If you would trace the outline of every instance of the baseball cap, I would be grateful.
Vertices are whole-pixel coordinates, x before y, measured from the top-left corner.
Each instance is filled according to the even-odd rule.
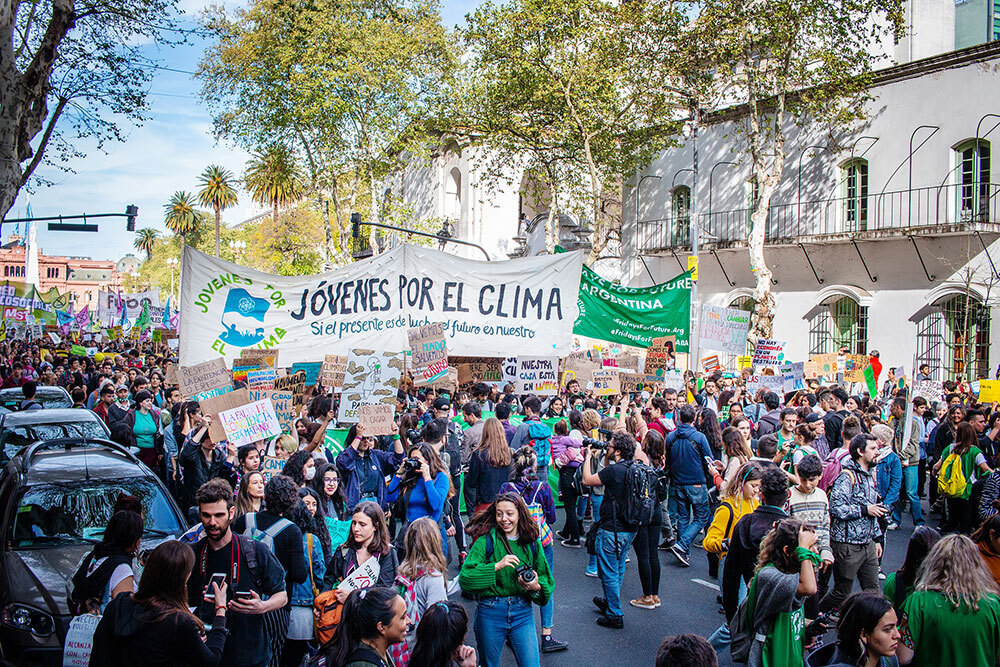
[[[804,422],[808,424],[814,423],[820,421],[821,421],[822,417],[816,413],[812,412],[805,416]]]
[[[435,400],[433,406],[435,410],[450,410],[450,399],[442,397]]]

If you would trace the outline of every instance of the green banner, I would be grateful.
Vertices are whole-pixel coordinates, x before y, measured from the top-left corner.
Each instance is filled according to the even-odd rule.
[[[675,336],[675,351],[689,352],[690,300],[691,285],[690,270],[665,283],[647,288],[633,288],[620,286],[604,279],[587,266],[583,266],[578,300],[579,314],[573,329],[574,334],[640,347],[649,347],[653,338]]]

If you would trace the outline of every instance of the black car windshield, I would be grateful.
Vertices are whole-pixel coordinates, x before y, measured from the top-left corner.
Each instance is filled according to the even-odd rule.
[[[26,446],[42,440],[70,437],[77,437],[107,439],[109,435],[105,427],[95,419],[83,421],[41,424],[31,424],[4,428],[0,433],[0,441],[3,451],[0,460],[7,460],[17,454]]]
[[[43,408],[72,408],[72,400],[62,391],[54,391],[38,388],[36,395],[33,400],[41,404]],[[18,389],[0,391],[0,400],[6,408],[15,409],[25,400],[22,391]]]
[[[169,500],[158,484],[151,478],[136,477],[113,480],[85,480],[53,484],[42,484],[29,487],[21,496],[11,529],[10,542],[13,549],[21,549],[58,544],[99,541],[112,514],[115,502],[121,494],[136,496],[142,503],[146,529],[160,535],[178,535],[184,530]]]

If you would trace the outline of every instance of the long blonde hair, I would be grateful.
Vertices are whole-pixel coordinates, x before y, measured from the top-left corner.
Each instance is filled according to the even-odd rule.
[[[404,537],[405,555],[403,562],[399,565],[398,573],[414,582],[420,572],[427,573],[433,571],[442,574],[446,573],[446,562],[442,552],[441,535],[439,525],[429,517],[422,517],[412,522],[409,526]]]
[[[1000,593],[993,577],[984,562],[975,543],[969,538],[963,535],[949,535],[942,538],[930,551],[920,569],[915,589],[919,591],[936,591],[946,596],[956,610],[964,604],[972,611],[978,611],[980,600],[990,593]]]
[[[585,432],[589,433],[591,431],[599,427],[601,423],[601,418],[599,413],[593,409],[587,409],[583,411],[582,420],[582,424]]]
[[[480,444],[477,450],[483,451],[485,459],[492,467],[508,467],[512,461],[510,448],[507,442],[503,426],[499,419],[492,417],[485,421]]]

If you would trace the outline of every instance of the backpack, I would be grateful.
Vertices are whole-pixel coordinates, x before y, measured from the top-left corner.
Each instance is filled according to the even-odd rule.
[[[321,646],[325,646],[328,642],[332,640],[336,630],[342,619],[343,606],[336,598],[336,589],[319,593],[314,600],[314,610],[317,616],[314,622],[314,637]]]
[[[538,466],[543,467],[547,467],[551,459],[551,440],[552,432],[549,426],[541,422],[535,421],[528,422],[528,440],[527,445],[532,447],[536,453]]]
[[[659,486],[659,477],[655,469],[641,462],[634,461],[626,467],[624,490],[624,506],[622,515],[630,526],[645,526],[651,524],[657,502],[657,490]]]
[[[539,538],[543,546],[550,546],[553,542],[552,531],[545,519],[544,510],[538,499],[541,487],[541,482],[536,482],[535,491],[530,501],[526,498],[524,498],[530,515],[535,522],[539,529]],[[501,492],[504,492],[505,488],[517,493],[523,497],[523,492],[518,491],[515,485],[510,482],[506,482],[501,488]],[[525,486],[525,491],[530,487]]]
[[[457,477],[461,471],[461,428],[453,422],[449,422],[446,443],[444,449],[450,456],[449,467],[449,472],[452,477]]]
[[[258,528],[256,521],[257,512],[250,512],[245,515],[246,519],[246,526],[243,534],[248,537],[265,545],[273,554],[274,550],[274,539],[286,528],[293,525],[291,521],[285,518],[281,518],[269,527],[265,529]]]
[[[849,450],[842,450],[838,449],[831,453],[823,464],[822,474],[817,486],[824,491],[828,491],[841,472],[843,461],[845,457],[849,455]]]
[[[19,404],[18,411],[22,411],[31,410],[32,406],[44,407],[39,403],[32,399],[27,399]]]
[[[949,453],[943,463],[937,478],[938,491],[944,496],[952,498],[962,498],[969,483],[966,478],[962,464],[962,459],[960,455],[953,453]]]
[[[775,432],[780,429],[780,421],[772,415],[766,415],[760,419],[757,426],[757,431],[759,436],[767,435]],[[761,429],[765,424],[769,427],[766,431]]]
[[[132,563],[132,556],[125,554],[110,554],[101,565],[91,574],[87,575],[90,565],[94,559],[93,551],[83,561],[72,579],[73,586],[67,601],[69,610],[72,615],[77,616],[89,613],[95,608],[100,608],[107,587],[114,570],[120,565]]]
[[[730,650],[734,662],[744,664],[748,662],[751,649],[755,641],[759,639],[763,641],[766,637],[756,632],[758,624],[753,623],[754,608],[756,600],[756,575],[751,582],[747,596],[740,603],[734,617],[729,621],[730,635]]]

